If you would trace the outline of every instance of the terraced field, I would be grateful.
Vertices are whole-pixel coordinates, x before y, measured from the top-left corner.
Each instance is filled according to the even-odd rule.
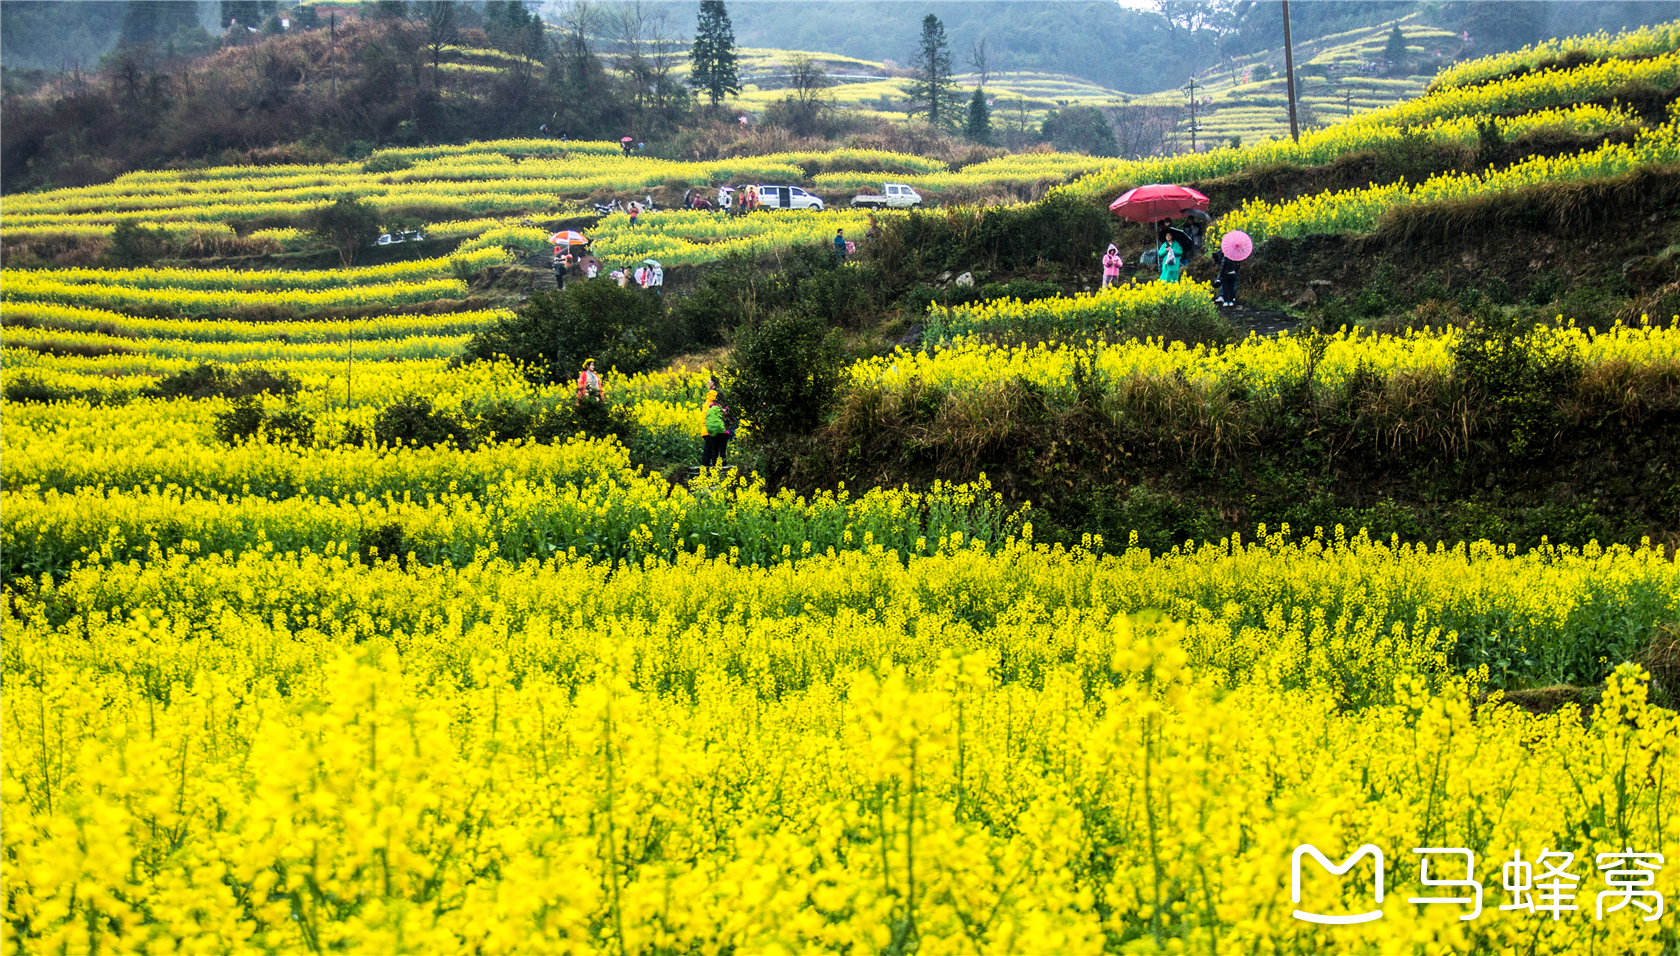
[[[1205,284],[1128,281],[1100,293],[951,302],[934,256],[1033,212],[1078,218],[1134,183],[1214,178],[1284,163],[1315,170],[1358,151],[1516,140],[1539,129],[1597,145],[1478,171],[1215,211],[1260,238],[1368,231],[1398,210],[1611,182],[1680,166],[1675,123],[1595,101],[1631,83],[1674,86],[1680,33],[1582,42],[1610,58],[1470,85],[1554,48],[1446,73],[1430,95],[1386,102],[1304,138],[1143,162],[1028,153],[965,167],[863,149],[687,164],[618,155],[615,144],[517,140],[383,151],[374,163],[149,171],[97,186],[7,197],[0,219],[11,258],[32,242],[109,242],[118,223],[154,224],[170,243],[255,242],[249,257],[122,268],[38,259],[0,273],[4,455],[0,457],[0,576],[5,592],[0,924],[7,952],[917,952],[1616,953],[1673,956],[1680,934],[1654,914],[1680,843],[1668,774],[1680,732],[1669,681],[1680,636],[1680,571],[1663,541],[1602,545],[1563,520],[1533,548],[1483,539],[1418,540],[1325,521],[1152,545],[1124,532],[1045,543],[1040,503],[1006,499],[985,471],[1023,443],[1058,497],[1085,466],[1113,488],[1128,458],[1172,456],[1251,497],[1267,477],[1228,464],[1272,443],[1293,454],[1386,471],[1488,451],[1510,472],[1542,467],[1558,434],[1637,435],[1644,481],[1670,467],[1661,426],[1680,409],[1680,324],[1573,314],[1556,324],[1227,335]],[[579,382],[577,368],[460,358],[472,336],[546,309],[576,319],[601,289],[661,318],[686,294],[578,283],[515,314],[517,293],[478,302],[563,220],[588,230],[607,264],[703,265],[736,251],[735,331],[752,330],[745,300],[790,277],[836,297],[848,281],[887,285],[887,255],[946,302],[913,301],[895,320],[923,324],[924,347],[863,342],[804,447],[807,461],[936,463],[959,478],[797,489],[698,465],[708,370],[681,365]],[[1060,181],[1043,204],[879,214],[884,238],[849,260],[772,255],[869,228],[861,213],[586,215],[589,197],[782,178],[838,194],[889,174],[936,195],[1001,183]],[[295,216],[353,192],[390,217],[421,218],[444,253],[338,268]],[[1299,916],[1371,912],[1367,863],[1339,883],[1298,865],[1306,846],[1334,861],[1374,846],[1388,898],[1375,918],[1331,924]],[[1574,869],[1573,896],[1515,903],[1498,875],[1536,859]],[[1471,861],[1458,897],[1435,897],[1421,860]],[[1215,330],[1198,346],[1148,335],[1189,325]],[[1369,37],[1347,37],[1314,56],[1369,55]],[[788,381],[816,377],[805,361],[781,366]]]

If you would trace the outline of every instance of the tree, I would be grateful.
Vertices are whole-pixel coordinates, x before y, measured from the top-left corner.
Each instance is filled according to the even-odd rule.
[[[789,78],[789,92],[780,106],[786,126],[799,135],[813,135],[816,131],[817,123],[832,105],[825,91],[834,83],[826,72],[809,56],[796,53],[783,64]]]
[[[752,422],[756,430],[770,437],[808,433],[820,426],[841,379],[844,350],[837,334],[818,316],[807,312],[777,314],[738,329],[732,354],[723,376],[725,391],[742,417]]]
[[[536,293],[518,313],[475,335],[464,349],[468,359],[492,360],[501,355],[523,364],[527,378],[538,384],[561,384],[575,380],[585,361],[594,358],[598,371],[631,374],[646,371],[656,363],[657,351],[651,332],[663,323],[665,299],[636,287],[621,287],[610,281],[575,282],[563,290]]]
[[[1403,70],[1408,57],[1407,43],[1401,30],[1396,22],[1389,35],[1384,51],[1384,57],[1391,65],[1391,69],[1398,71]]]
[[[952,62],[943,24],[935,15],[929,14],[924,17],[917,56],[914,62],[912,84],[904,89],[911,102],[907,112],[911,115],[925,115],[935,128],[953,127],[958,120],[957,97],[952,70]]]
[[[492,0],[486,4],[482,14],[485,32],[492,45],[499,49],[527,59],[541,59],[543,40],[542,20],[528,10],[522,0],[507,2]]]
[[[697,32],[691,54],[691,70],[689,82],[697,91],[704,91],[715,111],[725,95],[739,95],[740,90],[735,43],[732,26],[723,0],[702,0],[698,16]]]
[[[622,74],[629,91],[635,116],[640,121],[650,106],[664,107],[673,92],[669,74],[674,64],[672,49],[674,39],[669,31],[667,8],[642,0],[627,0],[610,9],[606,25],[608,35],[615,43],[618,53],[613,66]]]
[[[1060,151],[1085,153],[1090,155],[1111,157],[1119,155],[1119,146],[1112,127],[1100,109],[1087,106],[1072,106],[1058,112],[1052,111],[1041,126],[1041,136]]]
[[[319,238],[332,244],[339,252],[341,263],[344,267],[352,267],[360,250],[378,238],[380,233],[380,215],[374,207],[353,197],[344,197],[329,206],[321,207],[309,214],[307,221],[312,233]]]
[[[988,85],[990,74],[990,60],[988,48],[988,38],[982,37],[972,44],[969,56],[969,63],[977,77],[977,87],[982,88]]]
[[[460,25],[460,10],[455,0],[430,0],[421,6],[419,16],[426,32],[426,45],[431,53],[433,69],[433,88],[437,89],[440,56],[443,49],[458,40]]]
[[[970,100],[964,131],[966,137],[977,144],[991,145],[991,112],[983,89],[977,86]]]
[[[237,23],[242,33],[247,28],[258,27],[268,16],[277,12],[277,3],[273,0],[220,0],[219,11],[221,25],[225,30]],[[182,4],[169,4],[173,6],[186,6]]]
[[[139,45],[160,43],[172,37],[178,29],[190,29],[198,26],[196,11],[194,5],[165,2],[158,0],[130,0],[124,11],[120,40],[123,45]]]

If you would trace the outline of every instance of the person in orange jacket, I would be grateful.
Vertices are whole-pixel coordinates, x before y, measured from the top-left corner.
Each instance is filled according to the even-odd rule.
[[[579,376],[577,386],[577,399],[582,400],[587,398],[599,401],[604,401],[604,384],[595,369],[595,363],[594,359],[588,359],[584,364]]]

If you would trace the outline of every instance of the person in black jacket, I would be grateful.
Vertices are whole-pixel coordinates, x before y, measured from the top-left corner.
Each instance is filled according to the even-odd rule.
[[[1238,281],[1238,262],[1227,257],[1222,250],[1215,250],[1212,260],[1216,268],[1216,296],[1214,300],[1215,304],[1221,306],[1235,306]]]

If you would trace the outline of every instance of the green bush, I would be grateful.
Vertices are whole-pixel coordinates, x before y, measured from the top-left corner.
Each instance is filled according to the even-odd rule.
[[[291,374],[257,367],[230,368],[216,363],[202,363],[196,367],[164,377],[154,386],[140,392],[147,397],[200,399],[214,397],[237,399],[266,394],[289,397],[298,394],[302,384]]]
[[[422,397],[408,397],[383,409],[377,417],[374,426],[374,439],[379,445],[405,447],[451,446],[463,449],[471,448],[474,443],[472,432],[459,416],[433,408],[430,400]]]
[[[337,249],[342,267],[353,266],[360,251],[371,244],[379,237],[381,214],[374,206],[353,197],[342,197],[332,204],[312,210],[301,217],[304,226],[318,238]]]
[[[1064,290],[1054,282],[1020,279],[1001,283],[995,282],[972,286],[952,286],[945,288],[923,284],[915,286],[903,297],[905,306],[925,308],[930,301],[955,306],[980,301],[1003,299],[1017,299],[1024,302],[1059,296]]]
[[[1100,109],[1089,106],[1072,106],[1059,111],[1051,111],[1041,126],[1041,138],[1050,142],[1058,151],[1085,153],[1093,156],[1114,157],[1119,156],[1119,146],[1113,127]]]
[[[398,155],[387,153],[380,153],[371,157],[361,165],[361,172],[374,174],[389,173],[408,169],[413,166],[412,161]]]
[[[701,274],[694,290],[688,295],[673,297],[670,312],[682,340],[701,347],[714,347],[723,343],[728,332],[744,322],[753,320],[760,305],[772,306],[767,300],[770,280],[753,259],[745,254],[734,253],[708,266]]]
[[[1549,336],[1525,326],[1520,318],[1486,306],[1477,311],[1477,319],[1464,330],[1455,346],[1455,373],[1469,388],[1473,398],[1490,414],[1486,427],[1503,438],[1509,452],[1518,459],[1532,459],[1544,454],[1562,425],[1559,397],[1572,394],[1584,371],[1580,357],[1573,350],[1560,346]]]
[[[93,405],[113,404],[118,405],[126,403],[128,397],[120,393],[108,395],[96,389],[80,389],[50,385],[32,376],[27,375],[16,378],[5,386],[4,397],[6,401],[24,404],[46,404],[84,400]]]
[[[493,360],[500,356],[524,364],[527,377],[537,384],[558,384],[574,380],[587,359],[593,358],[600,372],[640,373],[656,366],[659,351],[654,338],[668,322],[663,297],[638,288],[622,288],[610,281],[575,282],[563,290],[536,293],[518,313],[475,335],[467,344],[463,357],[468,360]]]
[[[780,437],[809,431],[821,425],[840,381],[844,350],[837,336],[819,316],[807,313],[784,313],[741,328],[737,335],[735,346],[723,376],[725,396],[744,420],[750,420],[757,431],[767,436]]]
[[[294,443],[300,446],[308,446],[314,443],[315,420],[300,410],[289,406],[276,412],[268,412],[259,399],[251,397],[237,399],[229,410],[215,414],[213,427],[217,438],[225,444],[235,445],[251,441],[262,440],[280,444]]]
[[[140,268],[148,266],[157,260],[172,255],[175,249],[174,245],[162,229],[138,225],[124,220],[113,228],[110,248],[100,257],[106,265],[121,268]]]

